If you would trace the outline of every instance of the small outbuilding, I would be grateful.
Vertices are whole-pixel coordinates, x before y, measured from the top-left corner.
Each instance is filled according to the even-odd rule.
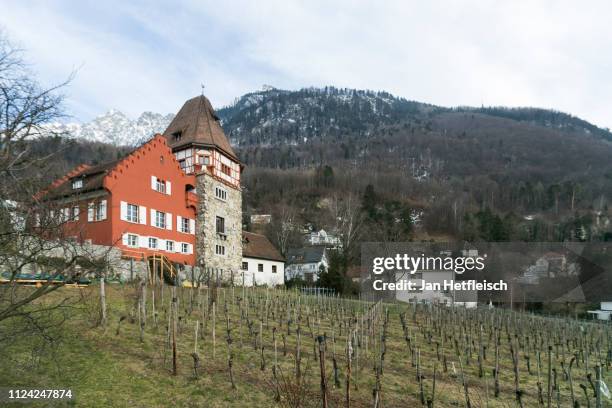
[[[245,286],[261,285],[274,286],[284,284],[284,273],[285,259],[265,235],[242,231],[242,272]]]

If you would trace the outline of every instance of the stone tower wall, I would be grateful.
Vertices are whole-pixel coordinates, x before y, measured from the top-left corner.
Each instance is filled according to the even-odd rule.
[[[234,279],[239,275],[242,263],[242,202],[241,191],[229,186],[212,176],[208,171],[197,175],[197,184],[196,189],[199,200],[198,217],[196,224],[196,247],[197,265],[216,274],[219,273],[224,280],[230,280],[233,273]],[[224,217],[226,236],[222,236],[216,232],[216,216]],[[227,191],[227,199],[223,201],[216,197],[215,190],[217,186]],[[216,250],[216,245],[225,246],[225,255],[217,255]]]

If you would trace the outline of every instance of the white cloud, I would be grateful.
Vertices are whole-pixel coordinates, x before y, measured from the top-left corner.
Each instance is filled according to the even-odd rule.
[[[62,77],[74,66],[83,65],[70,91],[71,107],[84,118],[114,106],[134,116],[144,110],[175,111],[185,99],[198,93],[200,81],[206,83],[206,92],[216,106],[228,104],[236,97],[265,83],[288,88],[329,85],[386,90],[406,98],[443,105],[481,105],[538,106],[562,110],[585,118],[601,126],[612,126],[612,83],[609,78],[612,66],[612,34],[607,22],[612,6],[603,1],[586,3],[539,1],[496,2],[482,1],[387,1],[383,2],[339,1],[261,1],[203,2],[194,0],[185,2],[149,3],[108,2],[94,10],[91,5],[74,11],[59,3],[42,2],[28,8],[16,2],[5,5],[0,22],[27,49],[45,79]]]

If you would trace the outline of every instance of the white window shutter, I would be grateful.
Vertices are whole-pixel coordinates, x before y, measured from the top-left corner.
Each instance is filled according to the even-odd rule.
[[[121,201],[120,204],[120,219],[125,221],[126,219],[127,221],[127,202],[123,201]]]
[[[102,200],[100,203],[100,220],[105,220],[107,217],[107,200]]]
[[[195,219],[190,219],[189,222],[189,231],[191,234],[195,234]]]
[[[180,233],[182,226],[182,217],[177,215],[177,222],[176,227],[178,232],[179,231]]]
[[[148,237],[146,236],[139,236],[138,239],[138,243],[141,248],[147,248],[148,246]]]
[[[166,249],[166,240],[162,239],[158,239],[158,249],[161,250],[165,251]]]
[[[88,222],[92,222],[94,218],[94,204],[93,202],[89,202],[88,205]]]
[[[171,230],[172,230],[172,214],[170,213],[166,213],[166,229]]]
[[[126,246],[128,245],[128,235],[129,234],[125,233],[123,234],[122,235],[122,244]]]
[[[157,178],[155,176],[151,176],[151,187],[153,190],[157,190],[156,189]]]
[[[146,207],[144,206],[140,206],[139,209],[139,220],[140,224],[144,224],[145,225],[147,224]]]
[[[170,181],[166,181],[166,194],[171,195],[171,183]]]
[[[188,244],[188,254],[193,254],[193,246],[192,244]]]
[[[150,224],[151,226],[155,226],[156,220],[155,214],[155,210],[154,209],[150,209]]]

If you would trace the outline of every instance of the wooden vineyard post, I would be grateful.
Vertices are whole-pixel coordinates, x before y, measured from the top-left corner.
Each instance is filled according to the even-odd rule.
[[[572,403],[572,408],[576,408],[576,403],[574,391],[573,386],[572,372],[572,368],[573,364],[576,359],[575,355],[574,357],[572,357],[569,364],[568,373],[568,378]]]
[[[157,329],[158,324],[157,320],[157,316],[155,304],[155,299],[156,285],[154,284],[151,291],[152,297],[151,305],[152,311],[152,315],[154,324]]]
[[[105,285],[105,279],[103,275],[100,279],[100,291],[101,313],[101,324],[105,329],[106,327],[107,315],[106,306]]]
[[[345,408],[350,408],[350,389],[351,371],[352,349],[351,340],[349,335],[347,338],[347,364],[346,385]]]
[[[596,366],[596,408],[602,408],[602,376],[602,369],[600,364],[598,363]]]
[[[499,375],[499,338],[500,334],[499,333],[499,329],[495,329],[496,331],[496,335],[494,340],[495,342],[495,358],[494,381],[494,394],[495,398],[499,397],[500,392]]]
[[[471,401],[469,395],[468,385],[466,379],[465,380],[465,375],[463,367],[463,363],[461,357],[461,355],[459,355],[459,361],[461,373],[461,379],[464,390],[466,408],[472,408]]]
[[[276,402],[280,402],[280,396],[279,385],[277,375],[277,367],[278,363],[277,354],[277,348],[276,331],[276,327],[273,327],[273,339],[274,355],[273,376],[275,384],[275,400]]]
[[[552,346],[548,346],[548,373],[547,382],[548,380],[547,389],[547,408],[551,408],[552,404]]]
[[[216,332],[215,328],[216,324],[216,303],[214,300],[212,303],[212,332],[213,352],[213,359],[215,358],[216,352]]]
[[[199,320],[197,320],[195,325],[194,346],[194,353],[197,353],[198,349],[198,332],[200,323]]]
[[[176,286],[172,286],[172,308],[171,312],[172,318],[172,355],[173,373],[176,377],[178,371],[177,362],[177,344],[176,340],[177,328],[177,315],[178,311],[177,302]]]
[[[301,331],[299,326],[298,325],[297,331],[296,352],[296,380],[300,381],[301,375]]]
[[[321,382],[322,404],[323,408],[328,408],[327,393],[327,387],[325,365],[325,340],[324,336],[318,336],[317,340],[319,344],[319,352],[320,370]]]

